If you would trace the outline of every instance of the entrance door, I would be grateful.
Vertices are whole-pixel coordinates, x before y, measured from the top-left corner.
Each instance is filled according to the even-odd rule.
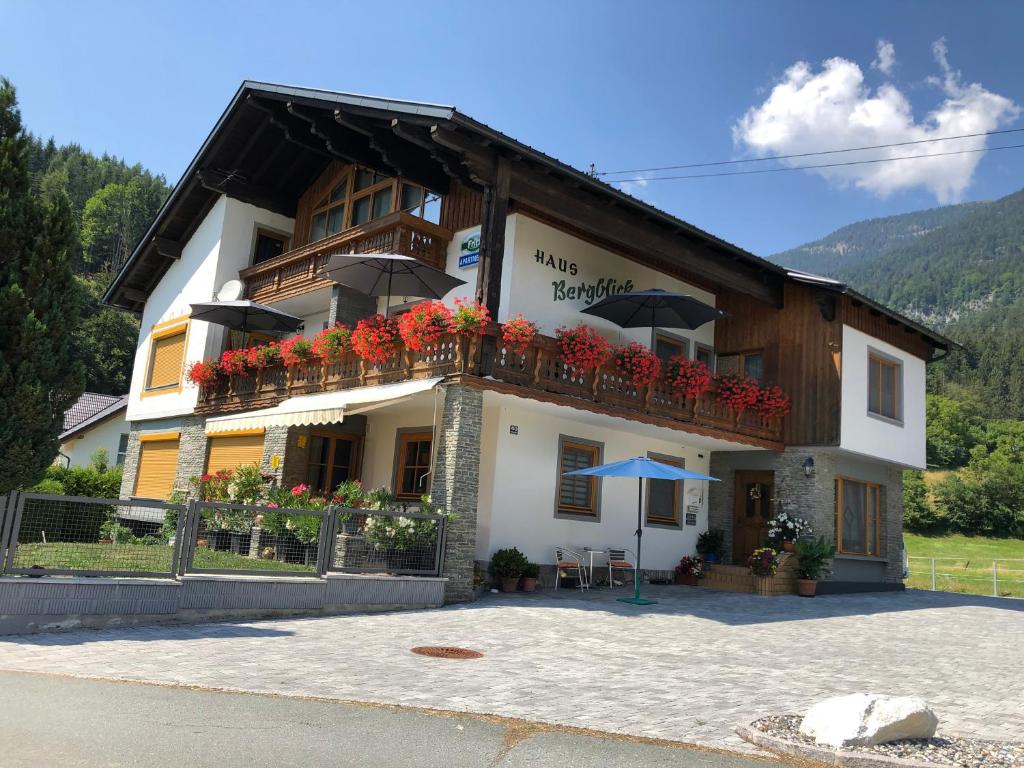
[[[770,471],[736,471],[735,478],[736,483],[733,540],[733,557],[734,563],[741,565],[746,563],[749,556],[755,549],[766,546],[768,523],[772,516],[774,488],[774,473]]]

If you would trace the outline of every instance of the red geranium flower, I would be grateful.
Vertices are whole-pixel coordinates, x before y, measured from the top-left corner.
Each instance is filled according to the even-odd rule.
[[[440,301],[427,301],[416,305],[398,319],[399,332],[402,340],[408,348],[414,351],[420,351],[434,343],[443,335],[451,330],[452,318],[451,310]]]
[[[302,364],[310,360],[313,356],[312,342],[307,338],[301,335],[297,335],[281,342],[279,348],[281,357],[285,364],[289,366]]]
[[[351,341],[352,331],[345,324],[338,323],[332,327],[322,330],[314,339],[312,343],[312,353],[322,360],[329,363],[339,361],[344,353],[351,349]]]
[[[697,360],[691,360],[681,355],[676,355],[669,359],[667,374],[668,384],[677,395],[681,395],[688,399],[696,400],[711,388],[712,381],[712,375],[709,368],[704,362]]]
[[[760,396],[760,388],[756,380],[748,377],[735,374],[724,374],[716,378],[718,387],[717,400],[736,414],[740,414],[756,405]]]
[[[398,349],[399,335],[397,324],[394,319],[386,318],[382,315],[378,314],[370,318],[359,321],[351,336],[352,348],[360,357],[374,364],[382,364],[394,355]]]
[[[560,343],[562,359],[566,366],[582,372],[596,369],[606,363],[611,355],[611,345],[593,328],[583,323],[571,328],[563,327],[556,328],[556,335]]]
[[[627,345],[618,347],[615,351],[615,360],[617,368],[637,387],[642,387],[649,384],[657,379],[661,370],[661,361],[650,348],[638,342],[633,342]]]
[[[490,319],[490,314],[487,307],[475,301],[469,302],[461,298],[455,298],[456,308],[451,316],[451,325],[454,332],[463,335],[471,335],[475,333],[482,333]]]
[[[532,343],[538,331],[537,325],[526,318],[520,313],[509,319],[501,326],[501,335],[502,343],[511,351],[518,354],[523,354]]]

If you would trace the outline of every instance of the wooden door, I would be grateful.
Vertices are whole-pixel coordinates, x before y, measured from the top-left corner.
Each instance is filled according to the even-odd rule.
[[[773,513],[774,473],[770,471],[737,471],[735,477],[735,498],[733,540],[733,563],[740,565],[745,564],[749,556],[754,550],[767,544],[767,527]]]

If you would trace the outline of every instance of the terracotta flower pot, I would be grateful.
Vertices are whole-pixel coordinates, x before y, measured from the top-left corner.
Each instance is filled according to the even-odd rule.
[[[523,592],[536,592],[537,578],[525,576],[521,578],[520,585]]]
[[[783,542],[783,550],[788,553],[792,553],[795,552],[795,544],[793,541],[785,540]]]
[[[698,586],[698,577],[693,574],[676,574],[675,579],[675,584],[690,586]]]
[[[517,577],[504,577],[500,579],[500,590],[503,592],[514,592],[518,590],[519,578]]]
[[[816,593],[817,580],[801,579],[797,579],[797,590],[799,596],[808,597],[814,597]]]

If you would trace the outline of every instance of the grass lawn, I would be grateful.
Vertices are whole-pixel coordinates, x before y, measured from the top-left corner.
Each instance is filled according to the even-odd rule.
[[[17,545],[14,564],[15,568],[30,568],[34,566],[57,569],[156,572],[170,572],[172,548],[166,544],[144,545],[138,544],[34,543]],[[201,547],[196,550],[194,566],[203,569],[292,571],[313,573],[313,566],[262,559],[253,559],[226,551],[216,551]]]
[[[1000,596],[1024,597],[1024,539],[999,539],[958,535],[938,536],[924,536],[907,533],[904,537],[908,553],[910,574],[906,582],[908,588],[931,589],[931,558],[935,558],[936,584],[937,590],[987,595],[993,595],[993,560],[998,561],[999,591]]]

